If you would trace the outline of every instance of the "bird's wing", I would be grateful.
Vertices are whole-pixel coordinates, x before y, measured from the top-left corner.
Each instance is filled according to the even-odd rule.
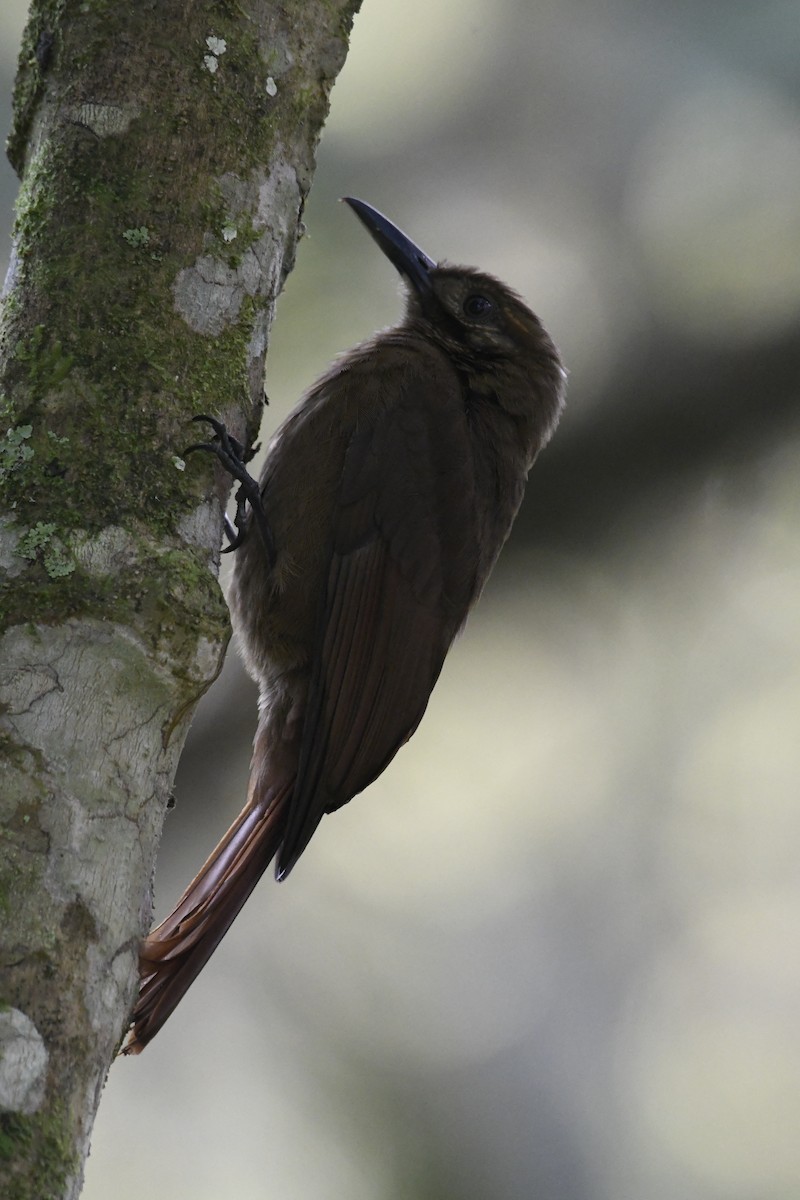
[[[341,806],[378,776],[419,723],[453,637],[464,620],[475,587],[474,502],[469,441],[460,386],[450,369],[419,378],[399,362],[396,369],[381,375],[383,401],[361,413],[347,449],[334,522],[332,552],[318,626],[297,777],[277,867],[279,879],[292,868],[325,812]]]

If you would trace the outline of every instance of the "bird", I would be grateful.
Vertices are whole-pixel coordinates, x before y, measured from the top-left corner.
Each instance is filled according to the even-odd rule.
[[[247,472],[248,453],[219,420],[203,415],[214,436],[188,449],[210,451],[239,483],[235,522],[225,525],[235,557],[229,600],[234,631],[247,668],[259,687],[259,714],[245,806],[169,914],[140,945],[140,984],[123,1053],[138,1053],[152,1040],[198,975],[273,859],[277,880],[288,878],[324,816],[342,807],[377,778],[417,729],[452,643],[485,584],[519,509],[530,468],[554,432],[565,402],[566,376],[558,350],[540,321],[515,291],[484,271],[433,260],[383,214],[361,199],[343,198],[406,284],[403,319],[336,359],[274,434],[258,481]]]

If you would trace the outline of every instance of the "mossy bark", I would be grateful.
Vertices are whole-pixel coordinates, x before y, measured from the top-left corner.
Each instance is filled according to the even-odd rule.
[[[228,614],[216,580],[225,482],[206,460],[180,461],[191,415],[211,411],[246,441],[260,419],[264,359],[273,304],[290,266],[330,88],[344,60],[356,0],[144,0],[35,0],[23,42],[9,152],[22,180],[0,335],[0,746],[3,760],[0,820],[0,1192],[6,1200],[77,1196],[97,1101],[135,990],[137,942],[149,923],[153,860],[176,765],[194,705],[218,672],[228,637]]]

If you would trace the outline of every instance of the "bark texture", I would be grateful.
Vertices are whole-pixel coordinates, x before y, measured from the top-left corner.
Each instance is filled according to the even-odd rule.
[[[21,53],[9,154],[23,180],[0,332],[0,747],[0,1194],[7,1200],[45,1200],[78,1196],[94,1112],[135,991],[137,942],[149,925],[155,852],[178,758],[195,703],[218,672],[228,637],[228,613],[216,581],[225,483],[200,456],[185,471],[179,450],[194,438],[186,423],[193,414],[212,410],[243,438],[255,432],[261,413],[263,365],[273,304],[291,264],[316,144],[359,0],[124,1],[35,0]]]

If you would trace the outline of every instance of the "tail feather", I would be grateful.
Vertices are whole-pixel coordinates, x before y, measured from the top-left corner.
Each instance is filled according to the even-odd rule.
[[[271,796],[268,804],[250,802],[239,815],[184,893],[171,914],[150,933],[140,949],[140,991],[131,1019],[131,1030],[122,1052],[126,1054],[139,1053],[160,1029],[211,956],[278,850],[284,831],[290,783]]]

